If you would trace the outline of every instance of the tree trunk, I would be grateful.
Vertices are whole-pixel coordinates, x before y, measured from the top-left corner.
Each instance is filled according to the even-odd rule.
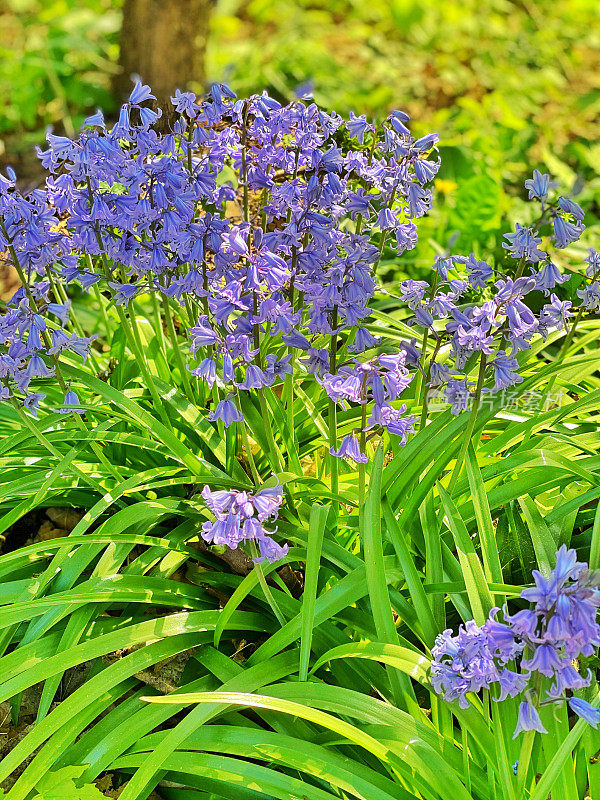
[[[189,88],[202,89],[205,77],[204,59],[208,35],[210,14],[214,5],[214,0],[124,0],[123,17],[120,45],[120,71],[114,82],[114,91],[121,102],[127,98],[132,88],[131,75],[137,75],[150,86],[157,99],[157,104],[169,117],[170,107],[170,97],[176,88],[184,90]]]

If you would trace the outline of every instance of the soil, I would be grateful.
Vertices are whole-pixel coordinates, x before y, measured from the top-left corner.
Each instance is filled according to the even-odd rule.
[[[83,513],[71,508],[49,508],[47,509],[37,509],[27,514],[16,523],[7,529],[4,534],[0,534],[0,553],[12,552],[24,546],[67,536],[73,529],[82,517]]]
[[[13,267],[6,262],[5,254],[0,253],[0,300],[7,301],[12,296],[19,286],[19,281],[16,272]]]

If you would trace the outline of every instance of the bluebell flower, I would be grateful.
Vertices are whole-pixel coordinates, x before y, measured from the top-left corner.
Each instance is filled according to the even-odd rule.
[[[191,118],[195,116],[199,110],[199,107],[196,102],[196,95],[192,92],[183,92],[179,89],[175,89],[175,95],[170,98],[172,103],[174,106],[177,113],[186,115]]]
[[[200,364],[195,368],[190,370],[191,374],[204,380],[208,385],[211,389],[217,378],[217,366],[215,360],[212,358],[207,358],[202,360]]]
[[[62,304],[52,303],[48,303],[46,310],[48,312],[59,318],[60,321],[63,326],[67,324],[69,317],[71,305],[70,301],[65,302],[67,303]]]
[[[566,247],[579,239],[585,227],[581,222],[573,223],[560,215],[556,215],[553,220],[554,234],[554,242],[556,247],[561,249]]]
[[[34,355],[30,359],[22,374],[26,378],[30,380],[37,378],[45,378],[52,377],[55,373],[55,369],[52,367],[48,367],[42,357],[38,355]]]
[[[532,731],[536,731],[543,734],[548,733],[542,723],[537,710],[529,701],[523,701],[519,706],[517,725],[512,738],[515,739],[521,732]]]
[[[366,131],[372,129],[372,126],[368,123],[364,114],[360,116],[356,116],[354,112],[350,111],[350,117],[346,124],[347,129],[351,137],[356,138],[361,145],[364,141],[364,136]]]
[[[149,86],[141,83],[141,81],[137,80],[129,97],[129,102],[134,105],[137,105],[150,99],[156,99],[154,95],[152,94]]]
[[[102,112],[99,108],[96,113],[86,118],[83,125],[92,126],[105,127],[104,117]]]
[[[556,294],[552,294],[550,303],[544,305],[540,313],[540,322],[544,325],[562,330],[566,327],[567,319],[573,316],[571,309],[572,304],[570,300],[561,301]]]
[[[499,351],[491,363],[493,364],[495,378],[494,389],[496,391],[507,388],[511,386],[522,382],[523,378],[515,371],[518,369],[518,361],[513,357],[509,357],[505,351]]]
[[[199,348],[216,344],[219,338],[212,328],[209,322],[208,316],[203,315],[198,318],[197,325],[189,330],[189,335],[192,340],[192,344],[190,348],[191,352],[196,352]]]
[[[312,98],[314,93],[313,84],[310,80],[302,83],[297,86],[294,90],[294,96],[299,100],[308,100]]]
[[[376,346],[381,342],[381,338],[373,336],[366,328],[358,327],[355,335],[354,342],[349,346],[348,351],[352,353],[361,353]]]
[[[508,697],[513,698],[523,693],[529,684],[530,678],[529,674],[523,674],[515,672],[505,667],[498,675],[497,679],[500,689],[500,695],[493,699],[497,702],[501,702]]]
[[[544,292],[547,296],[550,290],[559,285],[569,280],[570,276],[562,274],[556,265],[549,260],[545,262],[537,273],[533,273],[532,276],[535,280],[535,288]]]
[[[411,415],[406,415],[406,405],[403,404],[400,408],[396,409],[386,404],[381,405],[375,404],[372,409],[371,415],[368,421],[369,428],[380,426],[386,429],[388,433],[399,437],[401,446],[406,444],[409,434],[414,433],[414,426],[416,422],[416,417]]]
[[[110,281],[107,283],[114,292],[114,301],[116,305],[129,305],[129,304],[139,292],[139,287],[134,284],[121,284]]]
[[[528,659],[523,659],[522,663],[522,667],[529,671],[536,671],[551,678],[557,670],[560,670],[562,663],[561,658],[554,647],[550,644],[540,644],[535,650],[532,657]]]
[[[208,485],[204,487],[201,494],[207,506],[215,517],[215,521],[206,521],[202,527],[202,537],[208,542],[227,546],[234,549],[245,540],[253,539],[258,543],[261,555],[257,561],[261,562],[265,558],[272,562],[284,557],[289,549],[287,545],[280,546],[271,537],[276,530],[265,529],[265,523],[276,521],[283,498],[282,486],[277,485],[262,489],[254,495],[234,490],[227,491],[221,490],[211,491]]]
[[[582,222],[584,218],[585,214],[581,207],[571,199],[561,196],[558,200],[558,206],[565,212],[573,216],[577,221]]]
[[[260,368],[254,365],[248,365],[246,368],[244,378],[242,382],[238,383],[238,387],[243,390],[258,389],[263,387],[269,384],[269,379],[264,371]]]
[[[258,541],[260,556],[253,559],[255,563],[260,563],[266,559],[271,563],[277,562],[287,555],[289,548],[288,544],[280,545],[271,537],[263,535],[262,537],[258,538]]]
[[[144,106],[139,108],[139,113],[142,126],[149,127],[153,125],[162,115],[162,111],[160,108],[155,111],[151,109]]]
[[[545,200],[551,187],[550,176],[547,174],[542,174],[539,170],[535,169],[532,178],[525,181],[524,185],[529,191],[529,199],[536,198],[540,200]]]
[[[85,410],[73,407],[74,406],[79,406],[80,402],[76,393],[72,390],[68,390],[65,395],[63,408],[57,409],[57,413],[64,414],[64,415],[75,414],[83,415]]]
[[[576,697],[571,697],[568,702],[569,707],[580,717],[589,723],[592,727],[597,728],[600,723],[600,708],[592,705],[583,699]]]
[[[396,240],[395,245],[398,255],[415,248],[417,243],[417,226],[412,222],[408,222],[406,223],[400,223],[395,230],[395,234]]]
[[[588,310],[593,311],[600,310],[600,283],[594,282],[583,288],[577,290],[577,294],[581,301],[581,305]]]
[[[222,421],[227,429],[232,424],[238,422],[243,422],[244,418],[242,413],[237,408],[234,402],[228,399],[224,399],[219,402],[214,410],[208,414],[208,419],[212,421]]]
[[[344,437],[338,449],[336,450],[332,447],[328,450],[331,454],[339,458],[345,458],[353,461],[356,463],[368,463],[368,458],[360,450],[358,440],[352,435]]]
[[[46,396],[45,394],[39,392],[35,392],[26,395],[23,400],[23,406],[35,417],[37,417],[38,408],[40,403]]]
[[[537,237],[531,228],[524,227],[517,223],[515,233],[505,234],[504,238],[508,240],[508,244],[504,242],[502,246],[515,258],[524,258],[527,262],[535,263],[547,257],[546,253],[538,249],[538,245],[542,243],[541,237]]]
[[[469,276],[469,282],[473,288],[486,288],[487,283],[493,275],[493,267],[484,261],[476,259],[472,252],[467,259],[454,259],[457,261],[461,261],[465,266]]]
[[[382,230],[394,229],[398,223],[398,219],[390,208],[385,204],[378,213],[376,225]]]
[[[466,378],[450,378],[445,386],[444,393],[446,400],[450,405],[451,414],[456,415],[463,411],[468,409],[470,398],[469,383]]]
[[[592,248],[588,248],[588,256],[583,260],[589,265],[586,269],[586,275],[592,279],[600,270],[600,252],[599,252]]]

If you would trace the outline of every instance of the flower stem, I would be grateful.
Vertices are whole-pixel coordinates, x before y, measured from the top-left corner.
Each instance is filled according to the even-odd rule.
[[[240,424],[241,427],[242,439],[246,453],[247,460],[251,470],[252,476],[256,486],[258,487],[262,482],[256,466],[252,452],[245,420],[242,420]],[[242,413],[241,399],[238,389],[237,394],[237,402],[238,410]]]
[[[576,329],[583,316],[584,308],[580,307],[579,311],[564,341],[558,356],[556,363],[560,365],[564,360],[568,350],[573,340]],[[551,392],[557,377],[557,372],[551,377],[546,390],[548,394]]]
[[[281,611],[267,583],[261,564],[254,561],[254,568],[256,572],[258,580],[266,600],[282,628],[286,624],[286,620]],[[254,541],[250,539],[249,544],[251,553],[254,559],[258,557],[258,551]]]
[[[535,730],[529,730],[524,733],[518,761],[517,774],[517,782],[516,797],[525,797],[524,790],[526,781],[536,732]]]
[[[330,451],[336,449],[337,443],[337,407],[335,401],[330,398],[328,409],[328,423],[329,443]],[[333,332],[331,336],[329,360],[329,369],[331,374],[334,375],[336,370],[337,348],[337,331],[336,333],[338,310],[336,305],[333,310],[332,321],[332,326]],[[339,491],[338,464],[337,457],[330,452],[330,469],[331,491],[333,495],[337,495]],[[336,519],[339,511],[339,502],[334,498],[333,503],[334,519]]]
[[[265,395],[263,388],[258,388],[257,392],[261,413],[263,420],[266,439],[272,465],[275,470],[280,470],[284,468],[281,460],[281,456],[275,441],[272,428],[272,423],[273,419]]]
[[[143,350],[136,325],[130,323],[122,307],[115,304],[118,316],[135,358],[142,373],[146,385],[150,392],[154,408],[167,428],[171,428],[171,424],[155,385],[144,356]],[[98,224],[94,224],[95,237],[99,247],[104,275],[107,282],[111,279],[110,270]],[[90,209],[93,205],[93,194],[89,176],[86,180],[87,185]]]
[[[466,431],[465,431],[462,444],[448,487],[448,491],[451,495],[462,469],[467,451],[472,438],[477,418],[477,414],[479,409],[484,382],[487,363],[487,356],[482,352],[479,367],[478,378],[470,416]],[[477,443],[473,443],[475,450]]]
[[[363,507],[365,499],[366,477],[366,466],[363,462],[358,464],[359,484],[359,508]],[[365,401],[362,406],[361,411],[360,451],[364,456],[366,452],[366,414],[367,410]]]
[[[189,377],[189,372],[187,369],[179,347],[170,307],[166,296],[162,294],[162,302],[163,312],[167,322],[168,330],[176,360],[179,368],[187,397],[194,405],[197,401]]]
[[[134,345],[134,355],[142,372],[145,383],[149,390],[151,395],[153,406],[158,413],[166,427],[171,428],[171,423],[162,402],[160,398],[147,362],[145,357],[133,304],[132,300],[129,309],[129,320],[120,305],[117,308],[121,322],[125,329],[126,334],[131,333],[130,345]]]

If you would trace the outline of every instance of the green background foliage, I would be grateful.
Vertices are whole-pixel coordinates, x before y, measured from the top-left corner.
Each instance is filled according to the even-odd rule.
[[[383,277],[390,280],[428,267],[436,253],[453,248],[489,255],[498,252],[501,229],[527,214],[522,183],[535,166],[551,172],[565,187],[574,187],[588,214],[584,248],[596,235],[600,201],[600,145],[597,141],[597,120],[600,109],[600,27],[596,0],[449,0],[443,3],[428,0],[219,0],[213,15],[207,55],[207,79],[228,82],[240,94],[266,90],[283,101],[293,98],[296,87],[310,81],[317,102],[342,114],[352,110],[380,118],[396,107],[409,111],[417,135],[435,129],[441,136],[442,168],[436,182],[438,197],[434,214],[425,223],[418,248],[402,259],[402,269],[383,260]],[[0,162],[14,164],[28,183],[39,174],[28,155],[48,124],[71,133],[98,105],[110,114],[116,110],[109,83],[117,68],[121,14],[119,0],[7,0],[0,12]]]

